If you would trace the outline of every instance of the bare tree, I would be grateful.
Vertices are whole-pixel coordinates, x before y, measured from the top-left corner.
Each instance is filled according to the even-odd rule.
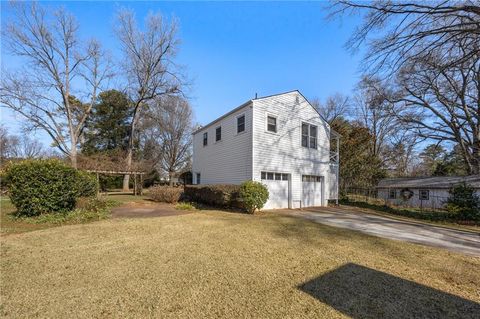
[[[171,186],[175,176],[190,164],[193,126],[192,123],[192,109],[187,101],[178,97],[166,96],[152,100],[144,125],[144,134],[148,137],[148,141],[153,147],[157,161],[156,165],[160,171],[168,174]]]
[[[138,27],[133,12],[127,10],[123,10],[118,13],[117,21],[118,25],[117,34],[122,46],[124,57],[123,69],[128,80],[128,94],[133,103],[133,114],[131,124],[129,142],[126,160],[127,170],[131,169],[134,149],[134,142],[139,119],[142,109],[147,107],[149,101],[163,95],[179,93],[182,81],[178,66],[173,62],[178,46],[177,33],[177,24],[175,20],[168,22],[159,14],[149,14],[145,21],[145,31],[141,31]],[[123,189],[128,192],[129,186],[129,174],[124,177]]]
[[[0,158],[2,161],[9,158],[13,158],[18,159],[22,158],[25,159],[43,157],[47,154],[43,146],[39,141],[32,139],[26,135],[18,136],[9,134],[7,129],[3,126],[0,126],[0,135],[1,153]]]
[[[401,70],[398,77],[399,92],[393,102],[402,105],[401,111],[397,112],[397,116],[415,130],[420,137],[439,142],[448,142],[457,146],[465,161],[468,173],[473,174],[480,174],[480,52],[452,66],[441,54],[435,54],[412,61]],[[462,44],[457,44],[459,50],[451,55],[463,55],[462,47],[469,45],[466,40]]]
[[[376,73],[384,71],[388,74],[392,75],[408,62],[435,53],[443,55],[447,55],[458,48],[458,39],[464,41],[466,50],[464,55],[451,56],[448,65],[458,64],[479,54],[480,32],[480,6],[478,0],[449,1],[445,0],[429,1],[379,1],[361,1],[339,0],[334,2],[331,16],[340,16],[350,13],[358,13],[363,14],[363,22],[355,31],[347,44],[348,48],[355,52],[361,46],[366,43],[368,47],[364,62],[365,70]]]
[[[355,118],[363,126],[367,128],[372,136],[371,153],[374,156],[383,157],[383,152],[390,141],[389,140],[395,131],[399,131],[398,121],[394,115],[396,106],[389,100],[389,96],[392,94],[383,84],[379,79],[364,77],[359,84],[355,95],[353,104],[356,112]]]
[[[11,5],[13,17],[3,30],[2,35],[11,53],[23,59],[26,67],[9,72],[3,71],[0,92],[0,105],[11,109],[28,120],[27,129],[42,129],[49,135],[58,149],[70,158],[72,166],[77,168],[77,148],[80,135],[95,101],[100,86],[108,77],[108,66],[98,42],[92,40],[87,43],[81,42],[78,37],[78,25],[74,17],[61,8],[50,14],[43,8],[34,3],[15,3]],[[77,97],[83,95],[90,101],[86,103],[75,103],[74,93]],[[84,92],[78,89],[84,87]]]
[[[326,99],[325,103],[321,103],[318,99],[312,99],[311,103],[319,112],[324,118],[327,122],[331,124],[335,120],[340,117],[346,117],[350,115],[349,108],[349,104],[350,102],[349,97],[344,95],[340,93],[336,93],[330,96]]]

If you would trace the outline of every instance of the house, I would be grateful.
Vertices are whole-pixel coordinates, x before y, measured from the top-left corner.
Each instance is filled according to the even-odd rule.
[[[269,191],[269,198],[264,208],[298,208],[312,206],[326,206],[328,200],[337,199],[338,189],[338,134],[331,130],[329,125],[298,90],[290,92],[252,99],[197,130],[193,134],[193,152],[192,171],[194,184],[239,184],[248,179],[265,183]],[[331,138],[337,141],[335,145],[336,152],[331,153],[330,142]]]
[[[480,195],[480,175],[462,176],[433,177],[411,178],[398,178],[384,179],[380,181],[377,187],[378,194],[378,198],[382,199],[391,204],[399,206],[434,208],[442,208],[449,196],[449,190],[454,186],[463,183],[465,183],[475,188],[478,195]]]

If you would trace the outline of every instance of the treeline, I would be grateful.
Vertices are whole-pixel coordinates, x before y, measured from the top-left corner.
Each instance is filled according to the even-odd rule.
[[[319,106],[334,128],[342,134],[340,175],[344,187],[372,187],[379,178],[386,176],[464,175],[480,174],[480,7],[476,1],[445,2],[441,1],[422,2],[410,1],[367,2],[342,0],[334,2],[331,7],[331,18],[345,17],[351,14],[359,14],[363,19],[345,46],[355,53],[361,46],[366,48],[362,66],[363,77],[353,95],[348,98],[337,94]]]
[[[95,39],[86,40],[79,36],[79,24],[75,17],[64,9],[36,3],[12,2],[9,8],[9,15],[2,28],[2,40],[7,51],[21,60],[21,67],[2,70],[0,97],[1,106],[8,108],[24,118],[25,131],[42,130],[52,139],[52,146],[76,168],[102,169],[128,171],[137,170],[157,171],[168,177],[188,168],[190,153],[190,135],[192,128],[192,110],[185,96],[188,83],[182,68],[174,61],[178,51],[177,22],[173,19],[167,19],[159,14],[148,14],[143,24],[137,22],[133,11],[121,9],[116,13],[114,33],[121,49],[120,55],[115,56],[103,48],[101,42]],[[122,188],[129,189],[129,176],[125,175]],[[10,150],[3,155],[14,157]]]

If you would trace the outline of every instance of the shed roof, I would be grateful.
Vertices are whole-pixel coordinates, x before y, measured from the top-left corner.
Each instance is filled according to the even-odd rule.
[[[396,178],[384,179],[379,182],[377,188],[418,188],[441,189],[446,189],[450,188],[454,185],[465,182],[469,185],[480,189],[480,175],[471,175],[469,176],[459,176],[431,177],[409,178]]]

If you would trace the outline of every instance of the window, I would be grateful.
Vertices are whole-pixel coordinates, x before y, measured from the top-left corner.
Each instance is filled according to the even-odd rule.
[[[429,200],[429,190],[420,190],[419,193],[419,199],[422,200]]]
[[[267,116],[267,131],[276,133],[277,131],[277,118],[273,116]]]
[[[289,174],[284,173],[268,172],[262,171],[261,174],[261,179],[264,180],[269,180],[284,181],[288,181],[289,179]]]
[[[309,128],[309,125],[304,123],[302,123],[302,146],[304,147],[308,147]]]
[[[221,127],[217,127],[216,130],[216,139],[214,140],[219,141],[221,140]]]
[[[245,115],[243,115],[238,117],[237,118],[237,133],[241,133],[241,132],[245,131]]]
[[[310,125],[310,148],[316,149],[317,147],[317,127],[312,125]]]
[[[305,182],[321,182],[322,180],[322,176],[306,175],[302,175],[302,181]]]
[[[396,199],[396,190],[389,190],[389,199]]]
[[[200,184],[201,179],[201,175],[202,174],[198,173],[196,175],[196,184]]]
[[[306,123],[302,123],[302,146],[305,147],[310,148],[317,149],[317,126],[308,124]]]
[[[206,131],[203,135],[203,146],[207,146],[208,142],[208,134]]]

